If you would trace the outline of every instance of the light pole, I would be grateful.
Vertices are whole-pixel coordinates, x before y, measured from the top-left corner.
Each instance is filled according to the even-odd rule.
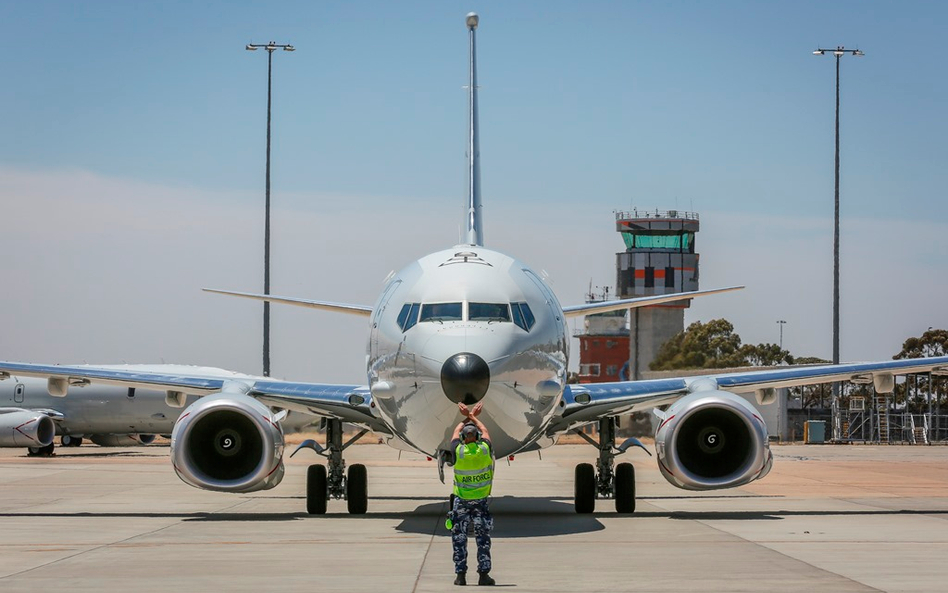
[[[785,324],[788,322],[784,320],[779,320],[775,323],[777,323],[779,327],[779,347],[782,351],[782,349],[783,329]]]
[[[270,228],[270,159],[271,137],[271,102],[272,80],[272,55],[275,50],[280,49],[287,51],[295,51],[294,46],[287,44],[276,44],[272,41],[267,44],[248,44],[245,50],[254,51],[261,48],[266,49],[268,56],[267,123],[266,157],[265,242],[264,283],[264,294],[269,296]],[[269,302],[265,301],[263,317],[263,376],[270,376],[269,320]]]
[[[863,52],[857,49],[853,50],[847,49],[842,46],[838,46],[834,49],[819,48],[812,53],[821,56],[829,52],[836,57],[836,88],[835,123],[835,188],[834,211],[834,283],[833,306],[833,364],[840,364],[839,333],[840,316],[839,309],[840,292],[839,283],[839,222],[840,218],[839,183],[839,169],[840,163],[839,148],[840,144],[839,123],[840,88],[840,59],[843,55],[864,56]],[[838,400],[840,393],[840,383],[834,382],[833,388],[834,438],[838,439],[841,435],[841,429],[838,425]]]

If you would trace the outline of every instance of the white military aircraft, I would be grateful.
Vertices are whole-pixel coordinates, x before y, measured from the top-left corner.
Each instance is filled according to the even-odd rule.
[[[74,384],[81,388],[69,398],[50,395],[47,380],[25,376],[0,383],[0,448],[27,448],[30,456],[48,456],[54,453],[54,438],[58,433],[62,447],[79,447],[86,439],[99,446],[114,447],[152,444],[156,435],[170,434],[183,408],[168,406],[165,390],[80,382]],[[146,367],[153,372],[199,372],[205,375],[253,380],[252,376],[242,375],[221,369],[188,367],[162,364]],[[310,415],[295,413],[281,423],[287,432],[300,430],[318,419]],[[187,403],[192,403],[198,398],[194,395]]]
[[[615,446],[615,418],[621,414],[667,406],[656,434],[656,452],[661,472],[674,486],[697,490],[735,487],[765,476],[772,463],[765,423],[739,393],[756,393],[760,404],[774,400],[774,388],[853,379],[873,382],[877,391],[892,392],[895,374],[948,371],[948,357],[793,368],[699,377],[578,385],[567,385],[569,335],[566,318],[673,301],[732,289],[650,297],[562,307],[543,278],[522,262],[484,246],[479,183],[475,33],[479,17],[467,15],[470,47],[469,176],[465,243],[418,259],[390,278],[374,307],[242,293],[229,294],[368,317],[367,385],[314,384],[241,376],[223,377],[187,367],[107,366],[67,366],[0,362],[0,376],[31,376],[47,378],[50,394],[64,396],[71,385],[94,383],[165,390],[168,404],[183,406],[187,395],[203,396],[184,410],[173,428],[171,458],[179,478],[196,487],[217,491],[246,492],[276,487],[284,475],[282,420],[289,409],[324,417],[326,444],[309,444],[329,462],[307,468],[307,511],[325,514],[329,498],[346,498],[349,513],[367,512],[367,469],[359,464],[346,468],[342,454],[363,432],[343,443],[342,422],[349,422],[387,437],[389,444],[442,459],[459,416],[457,403],[484,403],[482,418],[491,433],[495,454],[500,457],[550,446],[563,434],[591,423],[598,423],[598,462],[575,467],[575,509],[592,513],[597,498],[612,498],[619,513],[635,510],[634,468],[630,463],[614,464],[614,458],[638,443],[632,439]]]

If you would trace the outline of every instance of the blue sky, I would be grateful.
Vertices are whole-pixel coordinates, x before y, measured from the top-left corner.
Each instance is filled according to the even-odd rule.
[[[18,254],[13,265],[22,291],[0,298],[0,306],[19,312],[0,355],[7,359],[108,362],[118,354],[138,361],[206,362],[254,372],[259,342],[255,310],[199,294],[200,285],[259,291],[266,103],[266,53],[244,51],[245,43],[293,43],[297,52],[275,54],[273,123],[274,293],[371,303],[387,270],[455,241],[465,182],[466,40],[464,14],[480,12],[479,48],[483,189],[488,242],[549,271],[563,302],[580,300],[589,283],[612,284],[614,252],[623,247],[612,225],[612,210],[632,207],[693,209],[702,213],[702,286],[746,283],[748,296],[694,306],[688,320],[728,315],[746,341],[776,341],[778,318],[788,318],[784,342],[798,353],[828,356],[832,245],[834,58],[810,53],[817,47],[859,47],[867,56],[842,59],[843,298],[852,304],[843,316],[843,358],[890,357],[904,337],[948,322],[942,302],[948,236],[945,68],[938,43],[948,7],[938,2],[212,2],[40,2],[0,4],[6,46],[0,100],[5,142],[0,143],[0,201],[9,212],[0,248]],[[365,338],[362,325],[287,312],[273,335],[291,377],[339,369],[330,352],[305,355],[319,336],[344,334],[356,344]],[[36,337],[78,317],[90,322],[83,339],[64,337],[55,343]],[[352,362],[337,380],[357,382],[363,346],[344,347]],[[108,322],[110,311],[126,308],[130,317],[154,314],[155,321]],[[72,289],[61,293],[50,279],[69,277]],[[170,316],[183,325],[164,338]]]

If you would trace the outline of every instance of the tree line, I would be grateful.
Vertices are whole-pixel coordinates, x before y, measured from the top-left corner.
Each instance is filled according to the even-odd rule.
[[[699,321],[693,323],[662,345],[650,366],[651,370],[715,369],[751,366],[769,366],[803,364],[828,364],[827,360],[812,356],[796,357],[778,345],[769,343],[753,344],[743,344],[732,323],[722,318],[703,323]],[[908,401],[909,407],[916,408],[931,400],[927,394],[933,394],[934,402],[940,402],[948,390],[948,376],[930,377],[926,374],[913,376],[911,380],[898,384],[895,397],[897,402]],[[948,330],[930,328],[920,336],[907,338],[903,343],[901,351],[893,355],[893,359],[899,359],[941,356],[948,354]],[[823,398],[825,389],[818,385],[798,390],[805,406]],[[869,395],[872,387],[844,383],[843,395]]]

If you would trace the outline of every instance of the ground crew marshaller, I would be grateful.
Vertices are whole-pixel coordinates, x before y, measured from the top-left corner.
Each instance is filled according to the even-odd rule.
[[[478,585],[495,585],[495,580],[490,577],[491,563],[490,547],[491,543],[490,532],[493,526],[493,520],[488,508],[488,497],[491,491],[494,463],[489,434],[485,426],[477,417],[484,408],[480,402],[471,409],[459,402],[460,413],[466,418],[455,428],[451,444],[454,455],[454,501],[451,514],[453,553],[456,574],[455,585],[466,585],[468,526],[472,523],[477,547],[477,559]]]

